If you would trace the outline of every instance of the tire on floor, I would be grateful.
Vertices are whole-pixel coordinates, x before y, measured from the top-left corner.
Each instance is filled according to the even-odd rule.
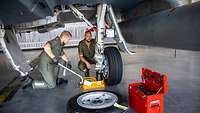
[[[112,106],[107,108],[101,109],[91,110],[93,109],[87,109],[82,107],[78,105],[77,100],[78,97],[86,93],[98,91],[101,91],[99,90],[93,90],[95,91],[90,91],[81,93],[73,97],[68,101],[67,106],[67,110],[66,108],[67,113],[119,113],[123,111],[119,109]],[[121,103],[122,99],[120,95],[116,93],[111,91],[107,91],[103,90],[105,92],[110,92],[115,94],[116,96],[117,94],[118,100],[117,104],[118,103]]]

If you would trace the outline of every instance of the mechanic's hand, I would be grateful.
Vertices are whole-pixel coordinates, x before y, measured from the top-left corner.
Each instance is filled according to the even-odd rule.
[[[68,61],[67,64],[67,68],[71,69],[72,67],[71,61]]]
[[[60,58],[61,57],[54,57],[53,59],[52,57],[52,62],[57,65],[58,65]]]
[[[91,69],[91,64],[90,63],[86,63],[87,69]]]

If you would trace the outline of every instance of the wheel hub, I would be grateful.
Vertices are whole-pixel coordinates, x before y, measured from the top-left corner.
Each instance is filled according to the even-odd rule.
[[[77,101],[78,105],[84,108],[91,109],[101,109],[110,107],[115,104],[118,100],[118,97],[114,94],[110,92],[98,91],[96,91],[94,92],[85,93],[85,94],[79,96],[77,99]]]
[[[109,68],[108,59],[106,55],[103,63],[103,75],[105,79],[108,79],[109,75]]]

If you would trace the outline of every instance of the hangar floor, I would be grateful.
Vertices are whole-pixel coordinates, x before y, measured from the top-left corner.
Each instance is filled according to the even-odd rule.
[[[200,52],[196,52],[179,50],[176,51],[176,58],[175,56],[175,52],[173,49],[169,49],[138,46],[130,46],[130,48],[136,51],[136,54],[132,56],[123,53],[121,54],[123,59],[124,67],[124,74],[122,82],[116,86],[106,88],[118,93],[122,96],[123,102],[122,104],[127,105],[127,96],[128,98],[127,91],[128,87],[126,86],[130,83],[141,81],[140,71],[142,66],[158,71],[162,73],[167,73],[169,78],[169,91],[165,97],[164,108],[165,113],[199,113],[200,109],[200,67]],[[66,113],[66,109],[67,101],[72,97],[81,92],[81,91],[78,85],[79,80],[74,76],[71,73],[66,76],[69,81],[68,85],[63,85],[57,88],[50,90],[34,90],[30,88],[25,90],[19,89],[13,98],[9,101],[0,106],[0,113]],[[6,86],[6,84],[10,81],[18,74],[10,68],[4,55],[1,52],[0,57],[0,89]],[[77,68],[78,57],[76,48],[65,49],[68,54],[73,64],[73,70],[80,72]],[[40,50],[36,50],[32,51],[25,51],[24,54],[28,59],[32,59],[36,57],[40,52]],[[31,74],[33,78],[39,78],[39,73],[33,71]],[[109,113],[119,113],[122,111],[109,111]],[[100,111],[97,112],[100,113]]]

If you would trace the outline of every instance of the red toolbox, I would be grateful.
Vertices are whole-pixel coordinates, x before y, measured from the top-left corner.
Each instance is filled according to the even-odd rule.
[[[142,82],[129,84],[129,90],[128,88],[129,98],[129,107],[139,113],[163,113],[163,110],[164,96],[167,92],[168,88],[167,83],[168,83],[168,79],[166,75],[144,68],[142,68]]]

